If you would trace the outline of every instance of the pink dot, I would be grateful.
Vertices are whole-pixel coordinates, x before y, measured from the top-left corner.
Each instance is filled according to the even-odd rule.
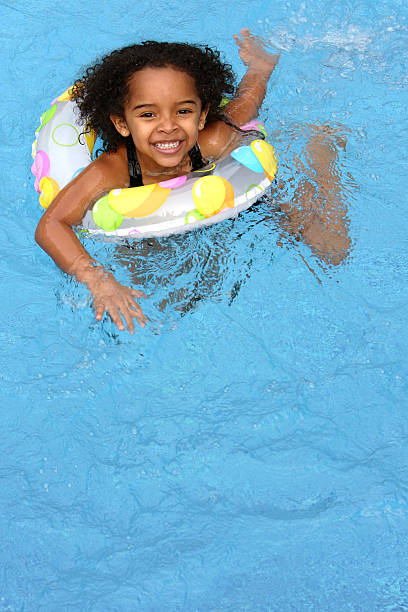
[[[127,235],[138,234],[142,233],[138,230],[134,228],[130,230]]]
[[[38,150],[31,168],[32,173],[36,178],[34,185],[35,188],[38,193],[41,193],[41,190],[39,186],[39,182],[41,179],[49,174],[50,165],[50,161],[48,156],[43,150]]]
[[[187,179],[187,175],[185,175],[178,177],[160,182],[159,185],[160,186],[164,188],[168,188],[170,189],[179,187],[184,184]]]
[[[259,130],[258,125],[259,127],[260,122],[258,119],[254,119],[249,122],[241,126],[241,129],[246,131],[253,130]]]

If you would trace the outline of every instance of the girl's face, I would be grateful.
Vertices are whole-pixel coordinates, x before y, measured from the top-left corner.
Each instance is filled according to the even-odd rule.
[[[134,73],[129,83],[129,96],[124,108],[124,118],[111,114],[111,119],[119,133],[124,136],[132,136],[137,152],[142,171],[155,173],[177,167],[185,161],[189,151],[197,141],[198,133],[204,126],[208,108],[203,109],[196,88],[194,80],[190,75],[171,66],[165,67],[148,67]]]

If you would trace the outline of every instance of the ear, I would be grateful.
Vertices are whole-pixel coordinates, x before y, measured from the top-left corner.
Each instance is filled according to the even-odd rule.
[[[121,135],[124,137],[128,137],[130,135],[130,131],[124,118],[118,115],[112,114],[111,113],[110,118],[116,129],[119,133]]]
[[[199,124],[198,128],[200,132],[205,126],[206,118],[208,114],[209,110],[209,104],[201,111],[199,119]]]

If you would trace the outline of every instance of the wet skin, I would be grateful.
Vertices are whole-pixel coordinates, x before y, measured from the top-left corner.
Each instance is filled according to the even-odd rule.
[[[137,149],[144,183],[149,184],[185,173],[191,168],[188,152],[197,141],[204,157],[221,158],[238,145],[237,130],[221,121],[205,123],[207,111],[198,98],[194,81],[190,75],[171,66],[160,68],[145,68],[134,73],[130,83],[130,95],[123,117],[111,116],[116,129],[125,136],[131,135]],[[129,186],[126,146],[122,144],[115,153],[104,153],[74,179],[60,192],[42,217],[36,231],[36,240],[61,269],[85,284],[91,292],[96,319],[100,321],[106,312],[119,329],[133,332],[135,319],[144,328],[147,320],[135,298],[143,297],[144,293],[122,285],[107,271],[90,257],[72,228],[80,224],[85,214],[97,199],[112,189]],[[241,125],[256,117],[265,95],[269,79],[279,60],[279,55],[270,55],[265,49],[262,41],[245,29],[235,38],[241,58],[247,69],[235,96],[223,110],[227,119],[235,125]],[[303,226],[306,241],[311,245],[322,236],[321,223],[316,221]],[[294,208],[288,205],[287,214],[290,221],[296,222]],[[320,172],[317,177],[322,184],[326,183],[325,173]],[[317,150],[325,154],[325,149],[314,146],[312,154]],[[334,239],[331,230],[327,236],[328,243]],[[347,247],[346,237],[341,246]]]

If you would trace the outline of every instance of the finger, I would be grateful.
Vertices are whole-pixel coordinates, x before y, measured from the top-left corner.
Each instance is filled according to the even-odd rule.
[[[245,29],[244,34],[242,30],[241,30],[244,40],[244,42],[248,42],[258,46],[265,47],[265,42],[263,39],[256,35],[252,33],[249,29]]]
[[[109,308],[107,310],[111,318],[117,327],[120,331],[124,331],[125,327],[124,325],[118,309],[114,308]]]
[[[135,317],[140,327],[145,328],[146,324],[148,321],[147,317],[142,313],[140,314],[135,315]]]
[[[146,298],[148,297],[143,291],[131,289],[131,292],[132,296],[139,298]]]
[[[94,302],[93,304],[92,304],[95,311],[95,316],[98,321],[102,320],[105,310],[104,306],[101,304],[98,305],[98,304]]]
[[[125,306],[121,307],[121,313],[126,323],[127,328],[130,333],[133,334],[134,332],[134,327],[133,314],[129,308]]]
[[[148,319],[144,314],[139,304],[132,297],[128,296],[127,305],[128,308],[132,317],[136,318],[136,319],[141,327],[144,327]],[[144,297],[147,297],[141,291]]]
[[[248,42],[256,42],[258,38],[253,34],[252,34],[248,28],[244,28],[242,29],[241,29],[240,33],[243,39],[244,44]]]
[[[142,310],[138,304],[134,303],[133,303],[130,308],[131,308],[130,313],[132,317],[136,318],[137,321],[142,328],[145,327],[145,326],[148,321],[148,319],[144,314]]]
[[[141,310],[140,311],[136,311],[136,309],[132,309],[128,311],[132,318],[132,327],[134,330],[134,324],[133,319],[135,319],[139,325],[139,326],[143,328],[145,327],[148,320]]]

